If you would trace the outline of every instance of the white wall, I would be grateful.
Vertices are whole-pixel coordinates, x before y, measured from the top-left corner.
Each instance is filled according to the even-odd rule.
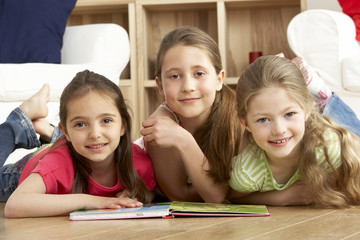
[[[338,1],[339,0],[306,0],[307,9],[326,9],[338,11],[342,12],[342,9]]]

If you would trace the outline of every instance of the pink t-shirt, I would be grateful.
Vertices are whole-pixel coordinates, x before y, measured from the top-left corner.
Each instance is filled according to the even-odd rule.
[[[39,173],[43,178],[46,188],[46,193],[51,194],[71,194],[74,181],[74,176],[75,174],[73,162],[66,140],[60,142],[57,148],[48,153],[43,159],[39,160],[43,155],[47,153],[51,146],[46,147],[35,156],[28,162],[23,170],[19,181],[19,185],[32,173]],[[147,186],[149,190],[153,190],[156,185],[156,183],[152,166],[151,159],[139,146],[132,144],[134,166],[137,173]],[[124,190],[119,182],[113,187],[106,187],[99,184],[89,177],[88,188],[88,193],[94,195],[112,197],[116,195],[120,191]]]

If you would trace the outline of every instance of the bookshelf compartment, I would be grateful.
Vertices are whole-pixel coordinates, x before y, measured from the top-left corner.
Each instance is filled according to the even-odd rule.
[[[293,58],[294,56],[287,42],[286,32],[288,24],[295,15],[306,9],[306,0],[181,0],[77,0],[76,6],[70,17],[68,25],[76,25],[98,23],[115,23],[124,27],[129,34],[131,51],[130,63],[125,69],[120,77],[119,85],[133,109],[133,135],[135,139],[140,136],[141,123],[158,107],[162,100],[154,79],[154,70],[157,52],[162,39],[168,32],[177,27],[187,25],[196,26],[209,34],[218,44],[226,74],[225,83],[234,89],[241,72],[249,65],[249,52],[261,50],[263,55],[275,54],[283,52],[287,58]]]
[[[145,30],[145,37],[146,41],[145,46],[146,66],[146,76],[147,80],[151,80],[152,83],[145,83],[149,86],[155,86],[154,80],[154,70],[157,52],[162,38],[169,32],[175,28],[181,26],[195,26],[206,32],[217,41],[217,20],[216,3],[207,3],[201,4],[167,4],[166,6],[152,5],[143,5],[145,24],[144,22]]]
[[[227,76],[231,79],[230,83],[236,84],[233,78],[237,79],[241,73],[249,64],[249,52],[257,51],[261,51],[263,55],[273,55],[283,52],[287,58],[295,57],[288,44],[286,34],[288,24],[295,15],[300,12],[300,2],[296,1],[276,2],[272,5],[267,6],[272,1],[267,1],[262,3],[257,2],[252,5],[248,3],[243,5],[241,4],[226,4],[226,40],[226,64]]]

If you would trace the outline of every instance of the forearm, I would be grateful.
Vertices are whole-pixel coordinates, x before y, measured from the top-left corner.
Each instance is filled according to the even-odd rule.
[[[86,194],[53,194],[22,192],[19,193],[15,192],[9,199],[5,206],[5,216],[9,218],[28,217],[40,217],[53,216],[66,215],[73,211],[80,209],[93,209],[110,208],[133,207],[138,207],[143,205],[139,202],[137,200],[126,197],[105,197]]]
[[[186,170],[190,178],[192,184],[196,191],[201,197],[205,202],[223,202],[228,189],[226,184],[222,185],[214,183],[213,179],[209,176],[208,171],[210,168],[209,163],[204,154],[190,133],[188,137],[183,139],[183,141],[179,141],[178,151],[183,162]]]
[[[185,196],[190,199],[197,199],[199,194],[201,200],[209,202],[222,202],[227,191],[226,186],[222,186],[215,184],[212,178],[208,176],[209,165],[207,160],[191,133],[174,122],[174,120],[166,116],[160,116],[147,120],[143,122],[144,129],[141,130],[148,152],[152,160],[153,166],[157,180],[162,190],[170,199]],[[187,182],[189,176],[191,184]]]
[[[231,201],[234,203],[251,204],[261,204],[277,206],[294,205],[299,205],[297,204],[292,203],[293,199],[286,199],[286,196],[280,191],[271,191],[269,192],[255,192],[247,195],[241,198],[239,198],[235,201]]]
[[[40,174],[36,173],[32,173],[21,183],[8,200],[5,206],[5,216],[10,218],[23,217],[39,217],[52,216],[65,215],[78,209],[116,208],[123,207],[134,207],[143,205],[136,200],[125,197],[104,197],[85,194],[47,194],[46,186]]]
[[[178,201],[197,202],[202,202],[203,200],[196,190],[192,184],[182,184],[179,191],[176,192],[172,191],[166,191],[165,195],[166,194],[168,197],[170,201]]]
[[[176,149],[172,148],[162,148],[158,146],[150,145],[147,148],[149,154],[152,160],[153,167],[157,183],[161,190],[166,196],[169,200],[174,201],[203,201],[192,185],[187,183],[187,174],[185,170],[184,166],[180,158]]]
[[[75,210],[84,208],[85,203],[88,199],[92,197],[91,195],[81,194],[74,194],[56,195],[50,194],[28,193],[18,193],[14,192],[14,193],[9,199],[5,206],[5,216],[10,218],[27,217],[36,217],[53,216],[66,215]]]
[[[232,203],[255,204],[261,204],[277,206],[296,205],[308,205],[312,202],[307,192],[305,185],[300,182],[296,182],[291,186],[281,191],[277,191],[259,192],[248,193],[242,195],[231,189],[229,195],[229,199]]]

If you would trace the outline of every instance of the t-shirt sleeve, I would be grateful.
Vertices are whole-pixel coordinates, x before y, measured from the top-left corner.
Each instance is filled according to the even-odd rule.
[[[74,168],[71,156],[69,152],[64,150],[68,149],[66,148],[64,149],[58,149],[51,152],[47,154],[44,158],[39,161],[37,165],[32,172],[35,173],[39,173],[42,177],[46,186],[46,194],[71,194],[72,188],[74,181]]]
[[[146,185],[150,191],[154,189],[156,185],[156,182],[153,169],[151,160],[147,153],[145,151],[135,144],[132,144],[134,166],[136,171],[140,177]]]
[[[329,159],[335,169],[339,168],[342,164],[341,153],[341,147],[340,138],[337,133],[329,129],[325,132],[324,137],[325,141],[327,145],[327,147]],[[317,160],[320,165],[327,173],[331,173],[332,169],[326,160],[325,155],[324,149],[322,146],[318,146],[315,150]]]
[[[266,167],[264,162],[258,161],[261,160],[257,157],[257,153],[253,151],[255,150],[254,145],[252,145],[242,151],[242,153],[237,156],[233,157],[232,170],[229,182],[230,187],[236,191],[241,192],[256,192],[262,190],[262,181],[266,171]]]

